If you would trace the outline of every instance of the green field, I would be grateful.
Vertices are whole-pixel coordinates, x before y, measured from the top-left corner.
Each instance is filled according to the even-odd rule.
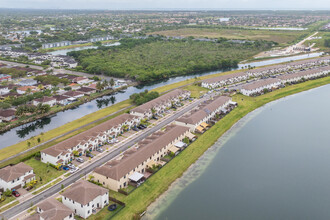
[[[167,36],[178,36],[187,37],[191,36],[197,38],[203,37],[212,38],[219,38],[221,37],[229,39],[237,39],[258,40],[263,40],[272,41],[276,42],[280,44],[286,44],[294,41],[302,35],[306,33],[306,31],[300,31],[278,30],[266,30],[232,29],[208,28],[183,28],[176,30],[169,30],[153,32],[148,34],[157,34]]]

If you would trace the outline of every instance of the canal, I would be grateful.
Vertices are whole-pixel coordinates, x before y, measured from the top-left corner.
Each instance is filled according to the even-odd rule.
[[[246,116],[222,137],[194,164],[185,173],[182,177],[172,184],[169,190],[148,208],[146,215],[143,219],[173,220],[178,219],[233,219],[241,220],[288,219],[292,220],[309,219],[330,219],[330,135],[330,119],[329,115],[330,103],[330,85],[322,87],[284,98],[280,100],[270,103]]]
[[[195,77],[212,74],[218,73],[224,70],[220,70],[216,71],[207,72],[191,75],[173,77],[167,80],[162,81],[147,85],[127,88],[125,92],[112,95],[105,96],[81,105],[73,109],[70,109],[56,114],[51,117],[49,117],[14,128],[4,133],[0,134],[0,139],[1,141],[0,148],[4,148],[12,145],[21,141],[26,140],[41,133],[42,132],[46,132],[53,129],[63,125],[67,123],[80,118],[86,115],[94,112],[98,110],[112,105],[130,98],[128,97],[132,94],[144,91],[145,89],[150,90],[163,86],[181,81]],[[260,66],[279,63],[294,60],[302,59],[310,57],[315,57],[321,55],[321,53],[314,53],[309,55],[302,55],[291,57],[268,60],[250,63],[240,64],[238,68],[249,65],[254,66]]]

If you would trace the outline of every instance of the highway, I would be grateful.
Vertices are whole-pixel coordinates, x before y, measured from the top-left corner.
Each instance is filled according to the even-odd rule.
[[[12,218],[27,209],[31,207],[31,204],[35,205],[36,204],[53,195],[61,191],[62,189],[62,183],[64,187],[66,187],[80,179],[81,177],[86,175],[92,171],[97,167],[102,165],[108,161],[114,158],[122,152],[126,150],[133,145],[138,142],[142,140],[154,132],[169,124],[182,115],[199,105],[202,101],[206,100],[208,96],[207,96],[202,99],[198,100],[191,104],[178,111],[173,115],[151,128],[147,130],[131,140],[117,148],[108,154],[101,158],[95,161],[88,166],[80,169],[80,170],[53,186],[49,188],[37,195],[7,210],[0,215],[1,219],[7,219]]]

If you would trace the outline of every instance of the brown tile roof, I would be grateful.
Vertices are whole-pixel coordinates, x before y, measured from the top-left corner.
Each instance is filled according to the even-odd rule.
[[[231,79],[233,79],[237,77],[245,76],[248,74],[244,72],[238,72],[236,73],[223,75],[216,77],[203,80],[202,82],[211,84],[212,83],[216,83],[221,81],[225,81]]]
[[[0,110],[0,117],[7,117],[14,116],[16,111],[17,110],[11,109],[7,109],[3,110]]]
[[[106,189],[102,187],[84,180],[80,180],[72,185],[69,189],[65,190],[65,192],[61,194],[63,196],[73,200],[74,201],[79,203],[80,204],[85,205],[93,200],[97,197],[106,193],[108,193],[108,189]]]
[[[33,100],[41,103],[43,103],[55,100],[55,99],[56,98],[45,96],[44,97]]]
[[[279,79],[283,80],[292,79],[297,77],[301,77],[308,76],[308,75],[330,70],[330,66],[325,66],[327,67],[318,68],[304,71],[300,71],[295,73],[282,75],[278,77]]]
[[[127,174],[139,165],[164,147],[189,130],[189,128],[187,127],[175,125],[170,125],[166,127],[165,131],[159,131],[146,138],[147,142],[143,141],[138,143],[138,148],[133,148],[125,152],[123,157],[119,160],[113,160],[101,167],[95,168],[94,172],[116,180],[120,180],[123,176]]]
[[[152,108],[165,102],[167,102],[172,99],[177,97],[189,91],[187,91],[180,89],[176,89],[174,90],[148,102],[141,105],[131,110],[133,112],[146,113],[144,112],[151,111]]]
[[[73,97],[80,95],[83,95],[83,93],[75,91],[69,91],[63,94],[64,96]]]
[[[92,137],[97,136],[97,134],[104,132],[111,129],[111,128],[116,127],[128,120],[128,121],[132,120],[138,117],[125,113],[98,125],[88,130],[76,135],[53,146],[43,150],[41,152],[51,155],[55,157],[61,154],[62,153],[68,153],[67,149],[70,149],[75,146],[88,140]]]
[[[208,100],[202,103],[201,104],[197,109],[193,109],[193,110],[177,119],[177,121],[189,124],[195,124],[201,121],[202,120],[217,109],[220,105],[221,106],[232,99],[231,98],[226,96],[221,96],[217,97],[212,100]]]
[[[36,215],[39,215],[42,219],[49,220],[61,220],[71,215],[74,215],[73,211],[60,202],[53,198],[50,198],[41,203],[37,205],[43,212],[39,214]]]
[[[17,164],[12,166],[7,166],[1,169],[0,170],[0,179],[5,180],[3,181],[9,182],[22,176],[27,172],[28,172],[34,169],[33,168],[27,165],[22,162],[21,162]]]
[[[91,91],[95,91],[97,90],[89,87],[81,87],[80,89],[76,90],[76,91],[84,93],[93,92]]]
[[[59,101],[68,99],[68,97],[66,96],[60,95],[56,95],[52,97],[56,99],[56,101]]]
[[[258,80],[252,83],[248,84],[242,86],[242,89],[249,90],[257,89],[258,88],[272,84],[278,82],[280,82],[280,80],[276,78],[266,78],[268,79],[264,79]]]

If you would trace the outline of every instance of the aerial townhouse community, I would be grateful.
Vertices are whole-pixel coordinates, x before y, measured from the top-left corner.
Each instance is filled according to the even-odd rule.
[[[205,101],[201,104],[195,109],[192,110],[186,114],[182,116],[175,121],[175,124],[188,127],[191,132],[195,132],[196,131],[200,133],[203,133],[208,126],[209,121],[213,119],[217,113],[227,113],[229,105],[236,105],[236,103],[232,101],[230,97],[224,96],[219,96],[212,99]]]
[[[249,96],[253,96],[262,94],[284,86],[288,84],[299,83],[297,82],[314,79],[322,77],[328,76],[330,72],[330,66],[323,66],[323,67],[304,70],[292,73],[288,73],[280,75],[279,75],[275,78],[273,78],[261,79],[248,84],[246,84],[240,87],[240,92],[244,95]]]
[[[118,158],[107,163],[103,166],[95,169],[93,174],[94,180],[111,189],[117,191],[122,188],[124,188],[130,184],[139,184],[145,180],[148,176],[147,168],[152,166],[154,164],[163,163],[160,159],[164,156],[169,153],[170,149],[175,146],[176,142],[181,142],[189,133],[189,128],[184,126],[174,125],[168,125],[164,131],[159,131],[154,133],[150,136],[141,141],[135,146],[133,146]]]
[[[122,193],[126,195],[130,193],[131,188],[137,188],[162,167],[186,148],[196,139],[199,133],[203,133],[237,106],[230,96],[212,92],[194,105],[194,101],[182,101],[190,98],[190,91],[176,89],[130,110],[130,114],[124,113],[81,133],[71,137],[40,152],[40,162],[58,167],[70,167],[83,156],[90,157],[89,161],[81,161],[81,167],[87,166],[93,161],[91,154],[98,155],[97,151],[102,153],[99,158],[111,152],[115,152],[116,147],[127,145],[124,151],[118,151],[111,160],[104,161],[88,173],[81,175],[81,179],[61,191],[58,195],[58,201],[53,198],[37,204],[36,213],[26,219],[74,219],[76,215],[86,219],[109,205],[112,200],[111,193]],[[330,57],[306,61],[292,62],[290,68],[286,65],[279,65],[281,70],[277,71],[273,68],[262,69],[262,73],[255,71],[238,72],[231,75],[226,75],[203,81],[202,86],[212,89],[237,83],[243,81],[251,81],[234,87],[244,95],[251,96],[262,94],[268,91],[305,80],[327,76],[330,72]],[[33,169],[26,169],[23,174],[15,174],[15,185],[11,185],[7,188],[23,187],[25,183],[34,178]],[[132,137],[143,133],[135,133],[143,123],[153,126],[159,126],[153,132],[134,142],[130,142]],[[158,116],[162,117],[166,114],[176,114],[175,106],[179,103],[185,103],[181,110],[187,109],[175,119],[169,117],[159,121],[151,120]],[[81,94],[77,91],[69,91],[66,96],[62,95],[53,96],[56,100]],[[11,169],[15,166],[25,166],[21,163],[16,165],[3,168],[4,171],[0,170],[0,178],[2,183],[3,172]],[[158,124],[171,118],[171,122],[167,122],[161,129]],[[47,102],[55,100],[41,99],[34,101]],[[117,138],[125,141],[114,144]],[[24,180],[16,184],[16,180]],[[10,182],[13,178],[4,180]],[[206,82],[214,84],[205,85]],[[6,186],[0,185],[4,190]],[[98,151],[101,147],[102,151]]]
[[[74,151],[79,155],[86,153],[86,151],[91,152],[95,150],[111,139],[116,137],[124,132],[139,124],[141,119],[136,116],[128,114],[123,114],[92,128],[55,145],[49,148],[45,149],[41,151],[41,161],[44,163],[49,163],[54,165],[63,164],[67,164],[74,159]]]
[[[181,102],[180,101],[180,100],[184,100],[190,97],[190,91],[180,89],[176,89],[159,97],[132,109],[130,112],[130,114],[149,119],[154,115],[162,114],[166,109],[171,107],[173,103]]]
[[[213,78],[203,80],[201,84],[203,88],[204,87],[209,89],[213,89],[226,86],[237,83],[247,81],[254,78],[263,77],[267,77],[283,73],[294,73],[307,68],[317,68],[328,65],[330,64],[330,55],[325,57],[292,62],[286,64],[276,65],[265,67],[255,69],[251,69],[234,73],[232,74],[223,75]]]

